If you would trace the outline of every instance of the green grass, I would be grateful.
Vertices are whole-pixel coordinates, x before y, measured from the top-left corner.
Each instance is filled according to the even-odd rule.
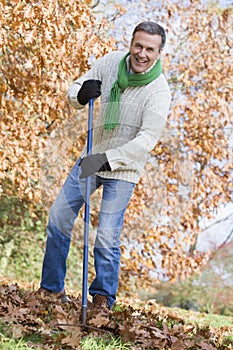
[[[229,346],[233,344],[233,334],[232,336],[230,335],[226,336],[225,336],[222,342],[222,345],[225,346]]]
[[[27,345],[26,341],[22,338],[18,341],[13,338],[9,338],[4,335],[1,332],[0,334],[0,349],[3,350],[35,350],[35,348],[33,348]],[[38,348],[37,348],[38,350],[40,349]]]
[[[87,336],[81,340],[80,345],[83,350],[128,350],[133,349],[129,343],[123,343],[119,338],[115,338],[111,336],[107,337],[97,337]],[[40,335],[36,335],[25,338],[22,338],[18,341],[12,337],[11,339],[0,332],[0,350],[33,350],[37,349],[38,350],[43,349],[38,347],[39,342],[40,344]],[[28,341],[38,346],[32,348],[33,345],[28,345]]]
[[[35,347],[33,347],[33,344],[35,344],[37,350],[42,350],[42,348],[37,346],[40,344],[42,337],[39,333],[35,333],[29,336],[25,336],[19,339],[15,339],[10,326],[0,322],[0,350],[35,350]]]
[[[218,328],[226,326],[233,326],[233,318],[232,318],[225,316],[220,315],[208,314],[205,315],[201,314],[203,316],[200,316],[199,321],[198,319],[199,324],[204,325],[210,325],[210,326]]]
[[[178,308],[172,308],[170,309],[177,313],[181,316],[185,318],[185,323],[195,323],[199,325],[200,327],[209,326],[216,328],[225,327],[232,327],[233,325],[233,317],[226,316],[214,314],[209,314],[197,312],[196,311],[186,310]]]
[[[83,350],[128,350],[132,349],[132,344],[128,343],[124,343],[119,339],[121,338],[115,338],[111,336],[107,337],[94,337],[88,336],[81,341],[80,344]]]

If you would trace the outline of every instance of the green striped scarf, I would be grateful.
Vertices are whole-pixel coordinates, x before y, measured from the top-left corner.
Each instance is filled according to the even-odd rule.
[[[141,74],[129,74],[127,71],[127,65],[126,58],[130,55],[129,51],[121,60],[118,67],[118,79],[114,83],[111,88],[110,95],[107,106],[105,111],[104,120],[104,128],[109,131],[113,129],[119,125],[120,100],[120,95],[121,91],[127,88],[128,86],[135,87],[146,85],[150,83],[154,80],[157,79],[162,72],[162,67],[160,58],[156,63],[147,73]]]

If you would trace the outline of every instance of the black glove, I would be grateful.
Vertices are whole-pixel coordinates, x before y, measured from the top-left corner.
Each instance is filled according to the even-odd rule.
[[[92,98],[96,98],[100,96],[101,94],[101,86],[102,82],[99,80],[95,80],[91,79],[84,81],[84,82],[80,90],[79,90],[77,98],[79,103],[82,105],[86,105],[89,101]]]
[[[111,171],[111,168],[108,161],[107,157],[105,153],[99,154],[101,153],[96,153],[98,154],[95,154],[84,157],[81,161],[80,165],[82,170],[82,175],[81,173],[80,179],[93,175],[95,172],[104,171]]]

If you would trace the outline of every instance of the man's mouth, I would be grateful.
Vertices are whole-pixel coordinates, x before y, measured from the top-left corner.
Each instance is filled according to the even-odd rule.
[[[135,57],[137,62],[142,64],[147,63],[147,60],[141,60],[136,57]]]

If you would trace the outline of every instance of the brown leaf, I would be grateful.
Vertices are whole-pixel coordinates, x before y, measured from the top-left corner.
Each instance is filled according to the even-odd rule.
[[[82,337],[82,335],[81,333],[77,331],[78,332],[73,333],[72,335],[68,335],[68,336],[62,339],[61,344],[69,345],[72,349],[76,349],[78,350],[82,348],[79,345],[80,341]]]

